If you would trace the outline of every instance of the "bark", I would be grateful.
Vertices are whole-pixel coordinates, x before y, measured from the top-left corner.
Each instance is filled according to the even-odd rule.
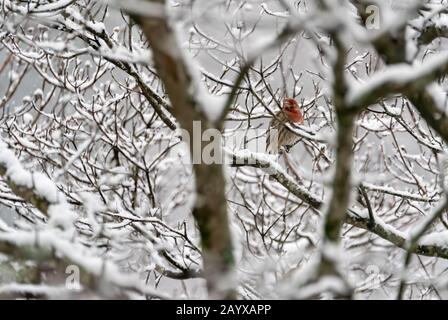
[[[193,165],[197,197],[193,213],[199,229],[202,247],[204,276],[207,282],[207,286],[210,298],[235,298],[231,279],[234,263],[230,231],[225,194],[225,181],[222,164],[207,165],[202,162]],[[193,121],[201,121],[201,137],[203,131],[210,128],[220,128],[217,124],[211,123],[201,111],[199,98],[194,89],[194,79],[185,57],[177,41],[175,33],[166,17],[147,17],[133,15],[133,19],[140,25],[151,47],[156,70],[164,85],[172,105],[173,114],[183,129],[187,131],[193,140]],[[192,155],[195,150],[190,142],[190,151]],[[201,141],[201,151],[203,145]]]

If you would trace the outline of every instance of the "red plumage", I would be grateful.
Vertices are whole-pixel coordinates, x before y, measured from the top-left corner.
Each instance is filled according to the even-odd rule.
[[[282,109],[276,113],[275,117],[271,120],[267,134],[266,147],[267,145],[267,152],[271,154],[275,154],[279,152],[280,147],[290,145],[294,143],[297,138],[295,133],[288,129],[285,124],[290,123],[303,124],[303,116],[300,110],[298,103],[292,98],[285,98],[283,101]]]

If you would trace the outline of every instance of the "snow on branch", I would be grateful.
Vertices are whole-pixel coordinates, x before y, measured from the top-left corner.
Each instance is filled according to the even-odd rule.
[[[414,65],[402,64],[388,66],[384,69],[374,74],[370,79],[363,83],[352,86],[347,97],[347,103],[349,108],[362,108],[374,103],[381,97],[385,97],[394,93],[405,93],[412,90],[413,91],[425,88],[429,84],[448,72],[448,53],[440,53],[427,59],[421,64],[415,63]]]
[[[442,238],[433,236],[434,242],[430,241],[431,235],[427,235],[413,248],[408,247],[410,236],[396,229],[385,222],[379,217],[376,216],[372,222],[367,214],[351,207],[347,212],[345,223],[367,230],[405,250],[410,250],[415,253],[425,256],[434,256],[448,259],[448,243],[440,240],[448,237]],[[313,208],[317,210],[321,210],[324,204],[320,197],[310,192],[296,182],[275,160],[272,156],[261,153],[254,153],[248,150],[232,151],[226,148],[226,153],[232,160],[231,165],[235,167],[240,167],[247,166],[261,169],[280,183],[284,187],[293,194]]]
[[[122,273],[114,263],[89,254],[86,248],[74,242],[63,239],[67,236],[72,237],[65,232],[74,227],[74,222],[77,216],[69,207],[64,197],[50,179],[42,174],[30,172],[23,168],[20,162],[14,154],[4,143],[0,140],[0,174],[5,177],[7,183],[14,193],[32,204],[43,213],[49,217],[49,225],[45,226],[43,230],[34,232],[13,230],[8,227],[7,232],[0,232],[0,252],[13,256],[28,259],[49,260],[57,260],[61,265],[61,272],[65,272],[65,267],[71,263],[81,268],[85,274],[82,278],[83,284],[93,289],[97,286],[99,281],[105,284],[110,284],[124,290],[134,291],[143,294],[165,299],[169,296],[157,292],[149,286],[144,284],[136,275]],[[61,231],[54,226],[62,227],[66,231]]]
[[[209,94],[200,79],[200,73],[190,57],[184,52],[178,38],[174,23],[168,18],[168,14],[162,17],[145,16],[144,12],[136,14],[131,12],[131,16],[140,26],[152,49],[156,71],[165,87],[173,108],[173,114],[185,130],[193,137],[193,121],[201,121],[203,125],[201,130],[208,128],[216,128],[225,105]],[[218,298],[234,298],[234,282],[229,280],[233,278],[234,262],[232,247],[232,241],[225,197],[225,181],[222,166],[218,164],[208,165],[202,163],[194,166],[196,202],[192,210],[198,224],[203,252],[204,276],[207,282],[207,288],[211,297]],[[190,145],[190,154],[194,148]],[[169,8],[165,7],[165,14]]]
[[[23,168],[20,162],[11,150],[8,149],[4,142],[0,141],[0,175],[5,177],[7,183],[14,193],[35,206],[41,212],[45,215],[50,217],[50,221],[65,228],[72,228],[76,215],[69,208],[64,196],[59,191],[56,186],[48,177],[41,173],[37,172],[31,172]]]
[[[42,231],[30,232],[26,231],[0,232],[0,252],[24,259],[31,259],[43,261],[54,260],[59,263],[59,269],[64,273],[68,265],[74,265],[80,268],[80,280],[82,285],[88,288],[95,290],[99,284],[105,286],[111,285],[122,290],[131,291],[150,296],[163,299],[169,299],[168,295],[159,292],[147,284],[135,274],[122,273],[116,264],[96,256],[90,255],[85,247],[65,239],[58,234],[57,229],[48,229]]]
[[[289,191],[312,207],[317,209],[321,207],[322,203],[318,196],[311,193],[303,187],[297,184],[291,176],[275,161],[275,157],[273,156],[262,153],[254,153],[248,150],[242,150],[234,152],[227,148],[224,148],[226,154],[232,158],[232,166],[250,166],[261,169],[271,176],[288,189]]]

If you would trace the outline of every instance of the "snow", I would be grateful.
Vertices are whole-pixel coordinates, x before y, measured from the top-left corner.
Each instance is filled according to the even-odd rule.
[[[406,59],[407,61],[411,61],[415,58],[418,53],[418,47],[415,41],[406,41],[406,49],[405,47],[406,53]],[[420,33],[416,30],[412,28],[406,28],[406,33],[405,37],[408,39],[416,39]]]
[[[36,98],[40,98],[42,99],[44,95],[44,91],[43,93],[42,89],[37,89],[35,90],[34,91],[33,96],[38,97]]]
[[[434,83],[429,84],[426,88],[428,93],[432,96],[440,113],[435,116],[439,118],[440,119],[442,115],[446,113],[447,101],[447,94],[445,90],[438,84],[434,82]]]
[[[233,163],[233,159],[235,158],[237,164],[240,163],[258,164],[262,167],[259,169],[261,169],[270,175],[277,175],[281,176],[289,184],[293,186],[300,194],[305,194],[319,204],[320,199],[317,195],[312,193],[311,191],[296,183],[296,180],[289,175],[277,161],[277,155],[272,155],[264,153],[254,153],[249,150],[245,149],[241,150],[233,151],[225,147],[224,151],[228,158],[226,158],[227,163]]]
[[[296,299],[308,299],[316,296],[322,293],[331,292],[332,294],[336,294],[347,295],[348,289],[344,282],[339,277],[326,275],[319,278],[317,282],[311,284],[299,290],[298,289],[296,294],[292,293]]]
[[[210,94],[209,92],[204,91],[208,89],[205,89],[198,95],[200,103],[199,105],[206,116],[210,121],[215,122],[219,119],[222,113],[224,108],[224,104],[226,99],[222,97]]]
[[[364,83],[353,84],[349,90],[347,98],[347,103],[351,105],[355,104],[358,100],[374,91],[380,87],[385,85],[394,83],[394,85],[398,85],[409,84],[426,76],[429,76],[448,64],[448,53],[440,53],[429,58],[428,58],[422,63],[415,61],[413,65],[404,64],[398,64],[391,66],[389,66],[382,70],[377,72]]]
[[[384,125],[380,120],[376,118],[366,119],[365,118],[358,122],[359,127],[360,126],[361,126],[366,129],[372,131],[379,131],[383,129],[384,130],[385,129]]]
[[[344,251],[342,247],[337,243],[336,243],[325,241],[322,245],[321,251],[323,256],[330,261],[335,262],[333,263],[338,264],[344,261]]]
[[[187,71],[191,77],[190,87],[188,89],[189,93],[195,100],[197,106],[210,122],[215,122],[219,120],[224,109],[226,98],[221,96],[212,95],[205,86],[201,78],[200,72],[201,68],[194,58],[187,52],[180,48],[181,39],[176,39],[183,34],[178,30],[178,26],[174,26],[177,31],[174,40],[178,42],[170,46],[169,54],[177,59],[180,57],[185,65],[186,65]],[[175,50],[172,48],[179,48],[179,50]]]
[[[6,145],[0,140],[0,169],[6,170],[6,175],[11,182],[17,186],[29,188],[33,193],[33,195],[41,198],[48,202],[48,211],[46,212],[50,217],[50,224],[56,225],[68,230],[74,227],[73,223],[76,218],[76,214],[70,210],[63,195],[58,190],[55,184],[46,176],[43,173],[37,172],[32,173],[25,169],[23,167],[12,151],[8,149]]]
[[[63,51],[66,47],[66,43],[63,41],[36,41],[37,45],[42,48],[49,49],[56,51]]]
[[[402,108],[397,106],[396,107],[392,106],[390,106],[386,105],[385,108],[387,111],[388,112],[396,116],[400,116],[402,112]]]
[[[68,231],[72,231],[74,227],[74,222],[78,219],[77,214],[70,210],[69,206],[64,202],[58,202],[58,203],[50,205],[47,212],[50,217],[49,221],[49,225],[57,227],[61,227],[64,230]]]
[[[138,291],[144,294],[152,295],[164,298],[170,297],[155,290],[138,277],[136,275],[123,273],[119,269],[115,264],[97,257],[89,255],[84,247],[82,247],[78,244],[65,240],[53,230],[47,230],[34,234],[30,232],[18,231],[11,233],[4,233],[0,232],[0,241],[7,241],[22,246],[26,245],[37,246],[56,250],[57,254],[61,255],[69,259],[71,263],[76,265],[83,269],[90,274],[101,277],[105,284],[109,283],[116,286]]]
[[[448,28],[448,17],[446,13],[444,14],[440,14],[436,17],[433,19],[434,23],[435,26],[440,29],[445,30]]]
[[[162,17],[166,16],[165,6],[162,3],[150,2],[142,0],[128,0],[124,1],[116,0],[103,0],[107,3],[116,8],[123,9],[131,13],[135,13],[140,15],[143,14],[148,17]]]
[[[46,12],[53,12],[64,9],[66,7],[73,3],[73,0],[60,0],[56,1],[42,4],[40,2],[37,9],[32,9],[33,13]]]
[[[423,197],[418,194],[398,189],[397,187],[383,186],[375,185],[371,183],[367,182],[363,182],[363,187],[364,187],[370,190],[382,192],[388,194],[395,195],[404,198],[417,201],[429,202],[431,199],[434,201],[438,199],[438,197],[434,198],[432,198],[430,194],[426,197]],[[384,177],[380,177],[377,175],[371,178],[376,178],[380,180],[384,180]]]
[[[16,81],[19,77],[19,74],[13,70],[10,70],[8,74],[9,78],[11,81],[12,82]]]
[[[90,28],[95,32],[99,34],[102,34],[106,29],[104,23],[100,22],[92,22],[88,21],[87,20],[86,25]]]
[[[378,226],[379,225],[386,231],[390,234],[396,235],[397,236],[403,239],[407,239],[408,237],[407,233],[401,231],[397,229],[391,225],[385,222],[384,220],[377,216],[375,216],[375,222]]]
[[[25,96],[22,98],[22,102],[25,104],[31,102],[32,100],[30,96]]]
[[[90,145],[96,138],[96,137],[95,133],[91,138],[87,139],[83,142],[82,142],[78,148],[68,160],[63,169],[59,170],[55,172],[55,176],[58,177],[62,175],[66,171],[67,171],[70,166],[77,160],[78,160]]]
[[[364,282],[355,284],[355,298],[374,297],[379,291],[395,295],[396,272],[402,264],[401,259],[386,260],[392,256],[402,255],[404,244],[441,199],[438,158],[445,147],[443,141],[406,99],[391,99],[357,116],[354,165],[361,172],[353,185],[365,186],[376,218],[374,228],[368,228],[369,214],[364,204],[356,201],[350,209],[342,240],[344,246],[322,245],[321,221],[331,189],[337,131],[330,80],[332,71],[328,63],[334,48],[327,27],[340,27],[337,31],[349,51],[346,63],[349,99],[359,99],[377,87],[392,92],[394,88],[409,84],[425,89],[434,99],[442,116],[446,105],[445,85],[427,83],[435,77],[431,73],[446,62],[434,60],[445,46],[444,41],[435,41],[426,49],[413,41],[424,24],[408,23],[406,47],[408,60],[419,59],[411,64],[376,70],[383,66],[369,44],[373,40],[403,24],[399,19],[389,18],[381,22],[381,30],[364,32],[364,26],[354,27],[353,10],[326,0],[330,8],[323,13],[303,3],[283,2],[229,1],[228,6],[215,6],[204,0],[190,3],[167,1],[168,8],[142,0],[129,1],[105,0],[105,4],[141,13],[146,3],[153,16],[165,18],[167,13],[181,41],[161,41],[167,53],[187,63],[189,84],[187,94],[203,117],[214,123],[223,116],[223,109],[241,65],[249,61],[253,66],[236,97],[223,133],[228,147],[244,146],[244,150],[226,149],[226,163],[234,161],[248,163],[237,167],[224,166],[229,217],[235,252],[235,269],[239,276],[238,298],[301,298],[327,291],[344,291],[342,279],[328,277],[311,284],[322,253],[336,262],[347,262],[347,278],[359,266]],[[0,98],[6,112],[0,119],[0,135],[6,143],[0,145],[0,203],[11,207],[21,216],[10,224],[9,209],[0,208],[0,243],[16,243],[39,252],[52,252],[48,258],[79,266],[83,275],[105,284],[91,290],[100,297],[117,291],[131,298],[144,298],[144,293],[173,292],[173,297],[206,297],[204,279],[180,281],[163,276],[163,271],[179,273],[183,267],[200,272],[203,265],[196,222],[190,212],[196,198],[189,149],[179,142],[180,128],[171,132],[155,114],[132,75],[106,60],[127,62],[140,81],[169,104],[166,88],[156,73],[148,44],[136,25],[130,35],[126,15],[122,18],[119,11],[100,6],[96,10],[65,0],[34,4],[7,0],[1,39],[12,62],[5,61],[5,80],[19,81],[24,65],[30,67],[10,101]],[[274,99],[281,99],[285,91],[297,97],[306,110],[307,126],[290,126],[300,140],[290,153],[278,157],[255,151],[250,144],[228,142],[237,136],[263,141]],[[435,298],[434,291],[425,289],[446,266],[448,236],[441,221],[436,221],[421,242],[442,255],[439,259],[424,259],[432,264],[425,276],[416,258],[409,265],[413,296]],[[352,265],[351,257],[357,255],[376,265],[381,254],[389,268],[378,266],[386,283],[377,290],[368,284],[373,280],[369,267]],[[0,292],[30,292],[53,295],[64,294],[63,287],[12,283],[0,287]],[[49,202],[38,208],[49,214],[45,216],[19,195]],[[403,159],[397,154],[388,125],[394,130]],[[428,23],[446,24],[446,15],[437,15]],[[311,208],[301,200],[308,196],[317,201]],[[278,40],[277,35],[284,30],[291,31],[290,36]],[[111,38],[110,47],[94,33]],[[162,253],[168,253],[181,267],[173,265]],[[33,22],[23,30],[19,23],[23,19]],[[9,262],[10,256],[0,254],[0,259]],[[162,280],[155,291],[154,278]],[[371,77],[362,81],[367,69]],[[146,274],[152,275],[145,285]],[[366,130],[382,133],[367,134]]]
[[[271,11],[268,7],[266,3],[262,3],[261,6],[262,8],[267,14],[281,18],[288,18],[292,15],[287,11],[281,12],[277,12]]]
[[[45,199],[49,202],[52,203],[56,203],[59,201],[58,196],[58,190],[53,182],[45,175],[39,172],[36,172],[32,174],[32,175],[35,192],[38,195]]]
[[[100,179],[99,183],[102,185],[106,185],[110,187],[121,185],[122,182],[126,179],[127,175],[128,174],[114,174],[112,175],[106,175],[100,178]]]
[[[101,226],[97,221],[95,215],[98,212],[105,209],[100,198],[96,195],[85,192],[84,192],[79,195],[82,201],[84,207],[86,211],[89,222],[92,227],[94,235],[98,235],[99,234],[101,230]]]
[[[39,150],[39,148],[32,142],[25,138],[24,138],[17,136],[16,138],[18,142],[21,146],[25,148],[29,148],[31,150]]]
[[[421,245],[432,246],[437,246],[448,249],[448,231],[443,231],[441,232],[434,232],[427,235],[422,236],[419,241],[418,243]]]
[[[152,55],[150,51],[145,49],[135,49],[132,51],[120,45],[117,44],[111,49],[106,46],[100,47],[99,51],[92,51],[92,54],[102,56],[113,60],[127,62],[132,63],[136,63],[144,65],[149,65],[152,60]]]
[[[33,187],[32,176],[29,172],[24,169],[15,156],[13,152],[8,149],[4,143],[0,141],[0,168],[6,171],[6,176],[15,184],[19,186],[24,186],[29,188]]]
[[[24,124],[29,125],[31,124],[33,120],[33,116],[29,113],[25,113],[23,116],[23,118]]]

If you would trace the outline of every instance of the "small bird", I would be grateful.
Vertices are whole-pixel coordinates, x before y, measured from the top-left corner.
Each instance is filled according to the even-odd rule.
[[[302,124],[304,119],[299,106],[295,99],[291,98],[284,98],[282,108],[280,111],[276,113],[274,118],[271,120],[267,134],[266,145],[267,152],[270,154],[278,154],[281,147],[285,147],[288,151],[290,145],[294,143],[297,139],[296,134],[289,129],[285,124],[289,123]]]

